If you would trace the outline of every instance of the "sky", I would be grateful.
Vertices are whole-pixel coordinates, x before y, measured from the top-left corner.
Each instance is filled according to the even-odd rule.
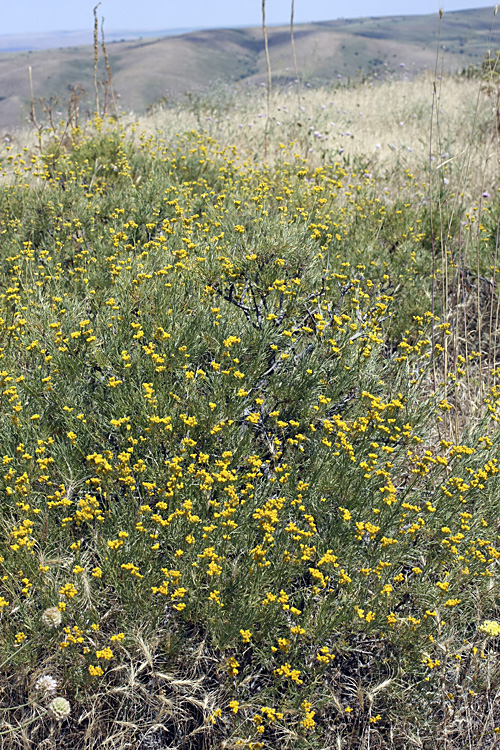
[[[262,0],[103,0],[98,10],[99,17],[104,16],[106,30],[156,30],[250,26],[261,25]],[[0,0],[0,35],[82,30],[93,28],[93,8],[98,0]],[[447,11],[489,6],[484,0],[381,0],[351,0],[347,3],[334,0],[295,0],[295,23],[369,16],[406,15],[438,12],[440,7]],[[269,25],[289,22],[291,0],[266,0],[266,19]]]

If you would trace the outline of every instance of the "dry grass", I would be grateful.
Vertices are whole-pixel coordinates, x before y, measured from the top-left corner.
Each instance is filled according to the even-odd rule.
[[[297,94],[294,85],[273,92],[271,102],[270,145],[269,159],[278,158],[281,152],[280,143],[288,144],[293,141],[302,155],[321,162],[356,163],[381,176],[397,180],[407,169],[424,181],[428,176],[429,140],[434,76],[428,74],[415,79],[405,78],[385,82],[373,81],[350,87],[339,85],[301,89],[301,109],[298,113]],[[478,80],[447,76],[438,82],[438,133],[432,150],[437,174],[460,185],[467,177],[467,189],[471,196],[496,189],[498,182],[498,146],[493,122],[494,103],[481,88]],[[257,159],[264,140],[266,120],[265,91],[220,85],[210,94],[199,94],[178,107],[159,108],[146,118],[139,118],[139,131],[144,132],[178,132],[201,129],[225,144],[235,144],[239,150],[247,151],[251,161]]]
[[[297,88],[294,84],[272,90],[271,104],[269,160],[280,158],[280,144],[294,142],[301,155],[319,163],[356,164],[392,181],[409,169],[420,180],[427,180],[429,168],[429,144],[434,75],[429,73],[412,79],[402,72],[399,80],[370,81],[350,86],[338,83],[316,88],[301,86],[299,112]],[[445,76],[437,82],[437,109],[432,152],[436,176],[464,189],[472,196],[497,189],[499,147],[494,123],[495,100],[487,94],[478,78]],[[122,122],[142,133],[181,133],[195,129],[216,138],[221,144],[233,144],[253,162],[258,161],[265,138],[266,118],[266,87],[218,83],[209,90],[192,93],[177,104],[157,105],[145,118],[133,112],[123,115]],[[9,133],[9,141],[24,145],[29,142],[29,131],[25,128]],[[38,79],[34,70],[35,96]]]

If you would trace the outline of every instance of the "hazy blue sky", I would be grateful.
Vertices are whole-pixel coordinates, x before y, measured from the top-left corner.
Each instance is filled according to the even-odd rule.
[[[103,0],[98,12],[104,17],[107,30],[147,30],[181,28],[200,28],[257,25],[261,22],[261,0]],[[0,0],[0,34],[71,30],[83,30],[92,26],[92,10],[97,0]],[[441,5],[445,11],[488,6],[483,0],[380,0],[351,0],[347,3],[333,0],[295,0],[295,18],[297,23],[347,17],[373,16],[438,12]],[[271,24],[288,22],[290,13],[290,0],[266,0],[267,21]]]

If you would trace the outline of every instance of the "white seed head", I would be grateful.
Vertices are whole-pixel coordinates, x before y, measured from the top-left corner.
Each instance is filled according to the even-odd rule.
[[[41,618],[42,622],[45,626],[50,628],[59,626],[62,620],[62,616],[61,612],[58,607],[51,607],[46,609],[43,613]]]
[[[61,697],[57,697],[52,700],[48,706],[48,710],[52,717],[59,721],[61,721],[65,718],[69,716],[71,709],[69,702],[65,698]]]
[[[34,688],[38,691],[43,692],[45,696],[51,695],[56,692],[58,685],[57,680],[53,677],[49,675],[46,675],[39,678],[36,682]]]

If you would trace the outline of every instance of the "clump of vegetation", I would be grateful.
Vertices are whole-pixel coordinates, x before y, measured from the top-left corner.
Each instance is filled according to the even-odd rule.
[[[62,127],[41,150],[6,145],[2,154],[0,340],[2,471],[0,586],[2,698],[0,733],[5,747],[40,746],[84,748],[226,748],[495,747],[500,721],[498,710],[499,409],[498,310],[496,234],[497,198],[459,196],[465,172],[436,159],[434,172],[382,167],[343,152],[308,150],[306,136],[269,142],[270,161],[263,163],[218,134],[192,130],[178,133],[96,118],[84,129]]]

